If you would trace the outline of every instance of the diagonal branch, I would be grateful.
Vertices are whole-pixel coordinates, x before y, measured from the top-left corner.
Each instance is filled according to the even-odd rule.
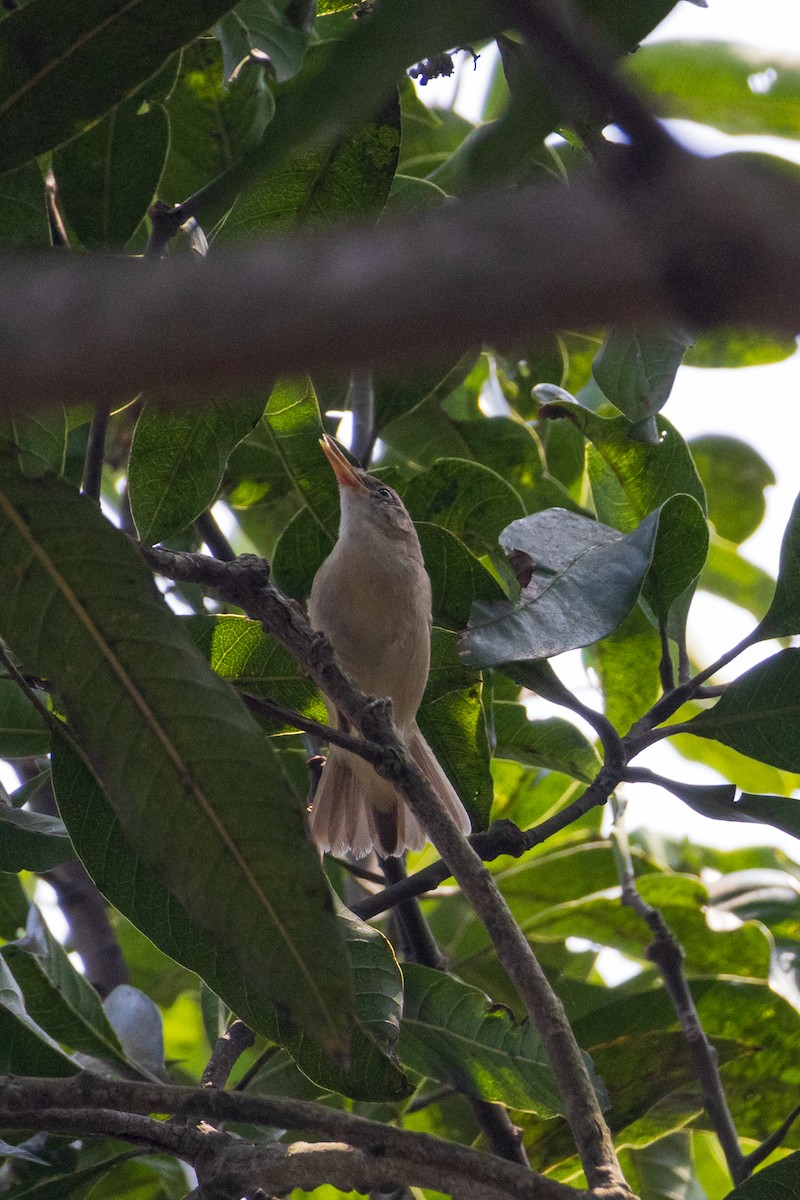
[[[0,259],[0,411],[50,406],[57,399],[82,401],[156,388],[177,404],[275,374],[378,363],[420,361],[488,342],[501,348],[564,328],[598,328],[614,323],[684,323],[700,329],[715,323],[742,323],[794,332],[800,299],[799,187],[795,179],[738,154],[705,161],[676,150],[668,171],[642,179],[630,148],[613,151],[614,179],[589,172],[572,183],[480,194],[456,206],[385,222],[375,229],[345,226],[284,236],[247,249],[223,251],[200,263],[177,256],[167,264],[97,255]]]
[[[540,1034],[562,1092],[566,1114],[590,1187],[607,1187],[614,1196],[630,1196],[585,1063],[561,1003],[488,870],[454,823],[397,734],[388,702],[365,695],[340,668],[325,637],[312,631],[303,614],[275,589],[270,580],[268,563],[252,555],[244,555],[226,564],[192,555],[146,550],[144,555],[159,572],[183,579],[193,572],[195,581],[212,587],[219,597],[242,608],[251,618],[258,620],[302,665],[320,689],[366,740],[383,748],[373,762],[374,769],[396,787],[424,828],[490,936],[499,959],[521,997],[526,1010]]]

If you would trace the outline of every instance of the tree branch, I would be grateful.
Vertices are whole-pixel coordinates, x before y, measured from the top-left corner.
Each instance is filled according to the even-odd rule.
[[[342,227],[290,235],[245,250],[221,252],[201,263],[176,256],[168,264],[98,255],[7,258],[0,261],[0,343],[3,347],[0,407],[5,413],[67,400],[129,395],[147,388],[168,392],[173,403],[282,372],[423,359],[488,341],[502,346],[564,328],[595,328],[614,323],[686,323],[699,328],[724,321],[795,331],[800,303],[800,188],[792,177],[738,154],[704,161],[677,150],[668,172],[621,183],[631,151],[616,148],[613,179],[589,172],[566,189],[559,185],[483,194],[454,207],[383,223],[377,228]]]
[[[257,1186],[278,1194],[296,1187],[308,1190],[327,1180],[346,1191],[411,1184],[457,1194],[467,1200],[590,1200],[590,1192],[577,1190],[502,1159],[430,1136],[400,1130],[313,1102],[273,1097],[252,1097],[242,1093],[105,1079],[85,1072],[67,1079],[0,1077],[0,1126],[7,1128],[52,1129],[77,1135],[104,1134],[165,1149],[192,1163],[214,1187],[228,1178],[226,1196],[238,1197]],[[310,1132],[335,1140],[335,1145],[255,1145],[215,1133],[203,1135],[193,1125],[144,1119],[129,1114],[171,1113],[175,1116],[241,1122]]]
[[[457,828],[395,731],[389,702],[365,695],[339,667],[328,640],[311,629],[303,614],[274,588],[270,581],[268,564],[254,555],[242,555],[228,565],[193,555],[147,550],[144,555],[159,572],[178,578],[194,571],[195,581],[213,587],[219,597],[242,608],[252,618],[257,620],[301,663],[315,683],[365,739],[381,749],[371,761],[376,771],[396,787],[424,828],[490,936],[501,963],[516,988],[529,1015],[540,1034],[563,1094],[565,1111],[591,1188],[606,1187],[619,1197],[631,1195],[619,1167],[611,1136],[602,1114],[587,1068],[561,1003],[486,867]]]

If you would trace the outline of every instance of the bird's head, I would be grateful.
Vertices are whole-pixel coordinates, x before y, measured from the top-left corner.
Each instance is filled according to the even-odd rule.
[[[413,523],[398,493],[387,484],[359,469],[350,462],[334,439],[325,434],[319,442],[335,474],[339,487],[341,516],[339,534],[340,538],[354,533],[358,536],[367,536],[381,533],[390,538],[401,538],[411,535],[416,539]]]

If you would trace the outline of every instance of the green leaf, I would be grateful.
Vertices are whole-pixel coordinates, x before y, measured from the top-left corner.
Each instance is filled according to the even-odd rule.
[[[764,489],[776,482],[772,469],[753,447],[739,439],[723,435],[707,435],[690,440],[689,446],[706,491],[709,515],[720,537],[737,544],[746,540],[761,524],[765,511]]]
[[[278,539],[272,558],[272,576],[278,588],[287,595],[303,603],[307,600],[315,574],[333,547],[333,540],[315,518],[308,508],[303,508],[293,516]]]
[[[516,604],[509,601],[474,604],[469,628],[463,638],[462,651],[468,663],[483,666],[547,657],[597,641],[615,630],[633,608],[652,558],[659,525],[659,512],[651,513],[632,534],[623,535],[602,524],[560,509],[551,509],[514,522],[503,533],[501,543],[507,552],[515,550],[531,556],[533,576]]]
[[[31,905],[25,935],[22,939],[7,943],[0,952],[24,995],[27,1012],[51,1038],[69,1048],[122,1066],[126,1066],[126,1059],[116,1034],[106,1018],[99,996],[83,975],[71,964],[65,950],[49,930],[36,907]]]
[[[548,1116],[560,1112],[562,1101],[538,1034],[531,1023],[516,1023],[503,1008],[493,1010],[490,998],[447,974],[408,962],[403,969],[405,984],[404,1004],[398,1052],[404,1064],[420,1074],[454,1087],[465,1094]]]
[[[230,6],[223,0],[179,0],[166,11],[159,0],[139,0],[134,5],[117,0],[90,0],[77,9],[71,0],[37,0],[6,15],[0,27],[0,115],[5,132],[0,141],[0,170],[10,169],[70,139],[137,88],[160,68],[169,56],[211,25]]]
[[[57,180],[59,202],[70,226],[87,249],[121,249],[132,236],[143,219],[157,191],[169,144],[169,125],[162,105],[149,105],[142,113],[140,100],[134,99],[117,106],[100,122],[53,154],[53,169]]]
[[[771,825],[800,838],[800,799],[774,795],[755,794],[744,792],[737,797],[735,787],[723,785],[716,787],[690,787],[685,785],[669,788],[681,797],[691,808],[705,816],[720,820]]]
[[[708,1200],[707,1196],[696,1177],[694,1167],[691,1136],[686,1132],[676,1131],[641,1148],[632,1148],[626,1151],[621,1159],[621,1166],[630,1185],[641,1197],[656,1197],[660,1200]]]
[[[412,413],[426,402],[441,399],[462,383],[475,366],[476,356],[474,352],[468,352],[455,363],[417,367],[413,370],[400,370],[389,368],[377,368],[373,377],[374,399],[374,414],[376,433],[381,434],[392,421]]]
[[[166,102],[170,133],[169,149],[159,190],[162,199],[170,203],[179,203],[200,189],[211,179],[228,169],[261,139],[274,111],[274,100],[266,82],[264,67],[256,62],[248,62],[230,83],[226,84],[222,52],[213,40],[203,37],[184,50],[178,79]]]
[[[495,472],[481,464],[461,459],[443,458],[427,470],[414,477],[402,491],[402,497],[414,520],[431,522],[444,527],[462,539],[470,550],[479,556],[496,554],[499,533],[515,518],[524,516],[524,506],[514,489]]]
[[[287,11],[293,7],[290,0],[273,3],[269,0],[240,0],[239,4],[215,26],[214,33],[219,38],[225,59],[225,74],[227,79],[243,59],[254,50],[268,55],[271,69],[278,83],[286,82],[300,70],[309,42],[310,28],[287,19]]]
[[[688,761],[701,763],[715,771],[722,777],[748,792],[759,793],[772,793],[788,796],[799,786],[800,780],[797,775],[782,771],[775,767],[759,762],[716,740],[700,738],[687,734],[678,734],[671,737],[670,745]],[[705,711],[699,703],[685,706],[678,715],[679,719]]]
[[[686,350],[692,341],[690,336],[679,330],[663,331],[623,329],[614,328],[607,335],[592,368],[594,379],[605,395],[632,423],[631,437],[657,446],[659,434],[656,424],[652,419],[668,400],[676,375]]]
[[[30,414],[20,413],[11,418],[11,426],[20,466],[28,476],[37,477],[47,472],[61,474],[64,468],[67,434],[67,419],[65,410],[59,406],[52,409],[47,409]]]
[[[796,352],[797,344],[795,337],[758,330],[750,330],[738,326],[731,328],[723,326],[700,334],[694,346],[690,347],[684,359],[685,365],[701,368],[735,368],[770,364],[784,361]]]
[[[208,668],[160,597],[146,567],[126,538],[107,523],[95,505],[57,480],[28,481],[7,462],[0,462],[0,588],[6,597],[0,617],[0,632],[29,669],[53,680],[64,703],[72,732],[113,801],[131,843],[214,939],[229,942],[251,987],[267,989],[276,1004],[285,1005],[299,1025],[332,1049],[346,1044],[350,995],[349,976],[338,929],[330,913],[327,884],[305,833],[302,811],[281,778],[269,745],[230,687]],[[176,856],[171,830],[192,829],[191,852]],[[325,977],[324,997],[315,980]],[[46,610],[46,622],[31,618]]]
[[[772,602],[757,631],[759,638],[790,636],[800,630],[800,496],[797,497],[782,540],[778,577]]]
[[[644,583],[643,593],[659,620],[665,622],[676,602],[695,582],[706,560],[709,543],[708,525],[702,509],[694,498],[686,494],[678,494],[669,498],[661,507],[659,525],[650,569]]]
[[[50,730],[43,718],[13,679],[0,676],[0,758],[13,759],[47,754],[50,746]]]
[[[391,0],[370,14],[370,21],[352,22],[348,36],[322,44],[311,69],[306,68],[282,97],[267,136],[237,169],[208,190],[204,198],[204,210],[225,210],[241,189],[258,180],[278,180],[286,158],[304,156],[304,147],[327,150],[336,147],[344,131],[353,129],[376,112],[409,64],[425,56],[461,44],[469,44],[493,33],[493,22],[481,5],[472,0],[443,3],[432,8],[422,0]]]
[[[75,1074],[80,1068],[31,1017],[26,1011],[24,997],[5,960],[0,956],[0,1073],[7,1074],[54,1076],[61,1077]]]
[[[186,617],[186,627],[191,638],[217,674],[233,682],[245,691],[271,699],[315,720],[327,722],[327,710],[318,691],[295,659],[274,639],[265,633],[260,623],[240,616],[211,614]]]
[[[759,1171],[727,1194],[726,1200],[779,1200],[795,1200],[800,1194],[800,1152],[796,1152]]]
[[[147,542],[158,542],[182,530],[213,503],[220,486],[228,455],[256,424],[264,408],[263,394],[255,393],[222,398],[178,412],[159,408],[156,401],[147,402],[139,416],[132,441],[128,471],[128,488],[132,513],[140,538]]]
[[[427,571],[431,580],[433,618],[435,623],[460,630],[466,626],[472,603],[477,600],[489,602],[504,599],[504,592],[497,580],[467,548],[461,540],[444,527],[421,521],[416,527]]]
[[[775,592],[775,581],[770,575],[737,552],[736,547],[723,542],[712,533],[708,557],[698,582],[699,587],[745,609],[761,620],[769,608]]]
[[[714,706],[690,720],[687,731],[718,740],[746,755],[788,771],[800,772],[800,649],[787,649],[761,662],[730,684]]]
[[[677,493],[688,493],[706,511],[705,493],[687,445],[671,424],[662,417],[657,417],[658,445],[647,445],[632,439],[630,423],[624,418],[604,419],[576,404],[560,402],[546,405],[542,410],[542,416],[568,419],[579,428],[590,441],[588,463],[593,498],[599,519],[626,532],[636,526],[642,518]]]
[[[634,722],[640,718],[657,699],[661,690],[659,671],[661,656],[661,645],[658,633],[643,612],[641,606],[637,605],[614,632],[584,651],[598,677],[603,696],[605,714],[613,726],[622,734],[626,733]]]
[[[528,765],[561,772],[588,783],[594,778],[600,765],[596,752],[581,732],[570,722],[560,718],[529,720],[525,705],[495,700],[492,709],[497,757],[513,759]]]
[[[42,872],[75,857],[66,829],[60,819],[21,809],[4,807],[0,808],[0,870],[11,872],[25,870]]]
[[[337,534],[339,505],[336,478],[320,448],[319,442],[324,432],[317,396],[309,377],[279,381],[272,391],[263,414],[263,425],[282,464],[289,483],[333,545]]]
[[[716,41],[674,41],[656,43],[642,48],[630,61],[630,68],[641,83],[658,97],[659,112],[664,116],[684,118],[713,126],[731,134],[770,133],[791,138],[800,136],[800,64],[784,57],[766,54],[752,47]]]
[[[19,930],[25,927],[29,905],[28,899],[17,875],[0,871],[0,937],[11,939],[17,937]]]
[[[248,187],[237,200],[218,234],[220,241],[256,236],[265,232],[287,229],[297,224],[316,224],[338,218],[379,214],[386,204],[396,168],[400,142],[400,117],[399,102],[395,94],[377,117],[336,142],[333,148],[294,152],[283,168]],[[290,102],[289,97],[281,97],[281,104]]]
[[[162,1012],[154,1000],[138,989],[128,984],[118,984],[102,1002],[103,1013],[120,1044],[126,1059],[143,1073],[161,1079],[166,1071]]]
[[[356,991],[349,1069],[345,1070],[320,1052],[313,1038],[305,1036],[274,1003],[264,986],[253,986],[243,971],[232,939],[213,939],[127,839],[109,803],[96,781],[61,739],[54,748],[53,778],[60,811],[71,829],[75,850],[108,900],[169,957],[196,972],[238,1017],[264,1036],[288,1046],[300,1067],[323,1087],[363,1100],[396,1099],[406,1094],[407,1084],[400,1070],[387,1055],[391,1043],[388,1032],[384,1041],[378,1042],[380,1021],[390,1028],[400,1001],[389,985],[391,950],[379,935],[365,948],[361,944],[366,936],[360,923],[347,922],[335,932],[344,937],[353,966]],[[373,977],[381,979],[381,988],[375,989]],[[149,984],[163,977],[163,965],[155,978]],[[365,970],[363,954],[370,967]]]
[[[475,829],[488,826],[493,794],[493,787],[489,764],[490,757],[481,698],[481,680],[479,674],[465,666],[459,656],[457,634],[435,627],[432,631],[430,673],[417,718],[420,729],[471,816]]]
[[[0,242],[7,248],[41,248],[51,246],[51,237],[47,211],[45,185],[39,165],[34,161],[16,170],[0,176]]]

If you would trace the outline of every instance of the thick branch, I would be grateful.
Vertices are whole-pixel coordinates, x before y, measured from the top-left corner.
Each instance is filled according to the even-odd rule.
[[[328,1179],[344,1190],[356,1189],[363,1191],[405,1182],[457,1194],[467,1200],[589,1200],[589,1194],[548,1179],[515,1164],[428,1135],[412,1133],[311,1102],[269,1097],[253,1097],[235,1092],[113,1080],[85,1073],[64,1080],[0,1076],[0,1125],[7,1128],[55,1129],[78,1134],[103,1133],[169,1150],[202,1169],[207,1180],[229,1179],[231,1196],[258,1185],[277,1193],[299,1186],[307,1190]],[[202,1135],[189,1124],[146,1120],[128,1115],[155,1112],[308,1131],[336,1141],[337,1145],[256,1146],[234,1142],[220,1134]]]
[[[624,181],[627,150],[614,155],[614,182],[589,173],[573,184],[482,195],[460,205],[371,228],[344,227],[283,237],[249,249],[219,253],[202,262],[177,256],[167,264],[91,256],[7,258],[0,265],[0,410],[7,412],[65,400],[123,396],[148,388],[178,400],[258,380],[278,372],[437,357],[486,341],[502,346],[564,328],[596,328],[612,323],[746,323],[795,331],[800,303],[799,187],[791,177],[735,155],[704,161],[677,152],[668,172]]]

